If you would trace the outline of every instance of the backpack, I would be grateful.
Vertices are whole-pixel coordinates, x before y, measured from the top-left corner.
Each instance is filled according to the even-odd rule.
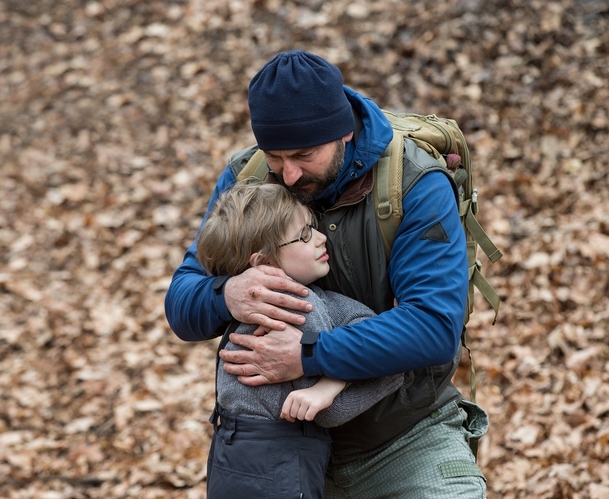
[[[495,313],[493,325],[497,319],[500,301],[499,296],[481,272],[481,262],[477,257],[477,249],[479,245],[492,263],[500,259],[502,254],[482,228],[475,217],[479,213],[478,190],[472,186],[472,174],[470,154],[465,138],[456,121],[431,115],[405,114],[396,114],[383,110],[394,131],[394,137],[377,162],[374,183],[374,194],[377,218],[383,239],[386,254],[388,258],[393,240],[403,217],[402,202],[402,186],[404,139],[408,138],[433,157],[444,167],[448,169],[458,189],[459,195],[459,212],[466,239],[469,274],[469,288],[464,323],[466,325],[473,310],[474,288],[477,288],[494,309]],[[236,181],[241,181],[253,176],[263,180],[268,171],[265,155],[261,150],[257,150],[239,174]],[[466,330],[464,326],[462,337],[462,345],[467,349],[470,362],[470,398],[475,403],[475,372],[471,352],[466,340]]]

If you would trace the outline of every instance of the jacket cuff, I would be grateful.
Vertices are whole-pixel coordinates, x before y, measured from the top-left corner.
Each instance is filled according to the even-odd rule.
[[[227,321],[231,321],[233,318],[228,309],[224,297],[224,287],[227,281],[231,276],[218,276],[212,285],[213,292],[214,291],[212,299],[214,303],[215,310],[216,310],[221,320],[225,322]]]
[[[318,340],[320,333],[319,331],[306,331],[302,336],[300,342],[302,346],[301,360],[305,376],[314,376],[319,375],[314,355],[315,350],[315,346]]]
[[[301,359],[304,375],[308,377],[315,376],[320,376],[321,374],[317,368],[317,364],[314,356],[306,357],[302,354]]]
[[[302,357],[312,357],[314,350],[314,346],[317,341],[319,335],[319,331],[311,331],[309,330],[304,332],[301,338],[300,342],[302,346]]]

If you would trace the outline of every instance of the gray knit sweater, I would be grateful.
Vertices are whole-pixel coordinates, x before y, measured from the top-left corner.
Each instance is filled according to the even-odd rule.
[[[217,376],[218,402],[222,408],[232,414],[259,419],[278,419],[285,399],[291,391],[309,387],[318,381],[320,377],[305,377],[289,382],[252,387],[244,385],[238,381],[236,376],[228,374],[222,369],[223,361],[220,361]],[[404,375],[399,375],[351,383],[337,396],[330,407],[319,412],[314,421],[323,427],[336,427],[354,418],[388,395],[396,391],[404,383]],[[374,312],[366,306],[346,296],[311,285],[307,300],[313,304],[313,310],[306,315],[306,323],[299,328],[304,332],[308,330],[316,332],[330,330],[337,326],[356,323],[373,316]],[[241,324],[235,332],[242,334],[252,334],[257,327],[253,325]],[[242,348],[228,342],[226,349],[233,350]]]

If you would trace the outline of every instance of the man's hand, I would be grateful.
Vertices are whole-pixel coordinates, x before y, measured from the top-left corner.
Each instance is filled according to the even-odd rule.
[[[228,373],[238,376],[239,381],[247,385],[252,386],[289,381],[299,378],[304,374],[301,359],[301,346],[300,341],[302,334],[298,329],[290,325],[286,325],[285,331],[272,330],[263,336],[256,336],[232,333],[229,340],[235,344],[246,348],[249,350],[221,350],[219,355],[225,361],[224,370]]]
[[[284,330],[287,323],[299,325],[304,324],[305,320],[304,316],[289,311],[284,309],[306,312],[310,311],[312,307],[310,303],[278,291],[286,291],[301,296],[307,296],[308,288],[289,278],[281,269],[269,266],[258,266],[249,268],[244,272],[227,280],[224,289],[224,296],[227,307],[232,316],[238,321],[249,324],[258,324],[267,329]]]

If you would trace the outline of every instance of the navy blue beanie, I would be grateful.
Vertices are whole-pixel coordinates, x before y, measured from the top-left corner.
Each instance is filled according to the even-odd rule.
[[[300,50],[295,50],[281,53],[265,64],[250,82],[248,100],[250,111],[252,129],[259,147],[264,150],[277,150],[296,149],[316,146],[338,140],[355,129],[355,125],[352,108],[343,90],[343,79],[339,69],[319,56]]]

